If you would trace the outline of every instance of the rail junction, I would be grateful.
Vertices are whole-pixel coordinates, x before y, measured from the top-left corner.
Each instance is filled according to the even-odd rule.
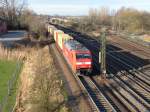
[[[98,61],[99,57],[100,45],[99,41],[95,40],[88,36],[64,27],[62,26],[52,24],[56,27],[61,30],[75,38],[78,41],[85,45],[92,53],[94,63],[93,66],[94,70],[93,71],[93,76],[88,77],[90,76],[79,75],[72,73],[77,82],[80,86],[84,92],[83,92],[87,97],[87,101],[90,105],[91,107],[91,111],[100,112],[106,111],[111,112],[146,112],[150,111],[150,63],[149,61],[150,53],[144,51],[144,56],[146,53],[147,59],[143,59],[129,52],[131,50],[125,50],[115,46],[115,45],[111,43],[107,43],[106,50],[107,75],[107,79],[102,81],[102,79],[99,79],[97,75],[100,74],[100,65]],[[143,51],[141,49],[141,55]],[[133,45],[136,47],[138,46]],[[57,48],[54,49],[57,50]]]

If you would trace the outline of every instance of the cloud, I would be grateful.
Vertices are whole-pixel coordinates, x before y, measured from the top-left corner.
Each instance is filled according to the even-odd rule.
[[[87,14],[88,10],[89,10],[90,6],[86,5],[71,5],[67,4],[69,5],[45,5],[41,7],[41,5],[34,5],[32,6],[31,4],[29,8],[33,9],[35,11],[39,14],[42,14],[40,13],[45,14],[50,14],[55,15],[53,14],[68,15],[83,15]]]
[[[77,0],[73,1],[69,0],[60,0],[62,1],[56,0],[37,0],[29,0],[30,2],[28,7],[32,9],[39,14],[46,14],[53,15],[57,14],[62,15],[83,15],[88,14],[89,9],[92,8],[98,8],[98,9],[103,6],[107,7],[111,9],[118,9],[124,6],[124,7],[128,7],[135,8],[141,10],[145,10],[150,11],[150,2],[146,2],[150,0]]]

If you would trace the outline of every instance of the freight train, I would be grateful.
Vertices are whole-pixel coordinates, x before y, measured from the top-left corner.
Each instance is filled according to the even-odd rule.
[[[62,51],[62,53],[68,64],[74,73],[78,73],[80,74],[82,73],[90,75],[89,74],[91,73],[92,69],[92,55],[90,51],[82,44],[74,39],[74,38],[69,35],[64,33],[63,31],[59,30],[55,27],[51,25],[47,25],[49,35],[54,38],[54,40],[56,44],[56,46],[61,53]]]

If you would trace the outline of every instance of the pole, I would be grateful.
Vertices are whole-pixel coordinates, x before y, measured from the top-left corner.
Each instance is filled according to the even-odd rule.
[[[100,47],[101,51],[101,68],[102,78],[106,78],[106,40],[105,29],[102,33],[101,40],[101,49]]]

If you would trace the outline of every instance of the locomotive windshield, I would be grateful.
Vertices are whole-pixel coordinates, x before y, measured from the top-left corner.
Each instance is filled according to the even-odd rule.
[[[87,58],[90,59],[92,58],[90,54],[83,54],[79,53],[81,54],[76,54],[76,58],[79,59]]]

